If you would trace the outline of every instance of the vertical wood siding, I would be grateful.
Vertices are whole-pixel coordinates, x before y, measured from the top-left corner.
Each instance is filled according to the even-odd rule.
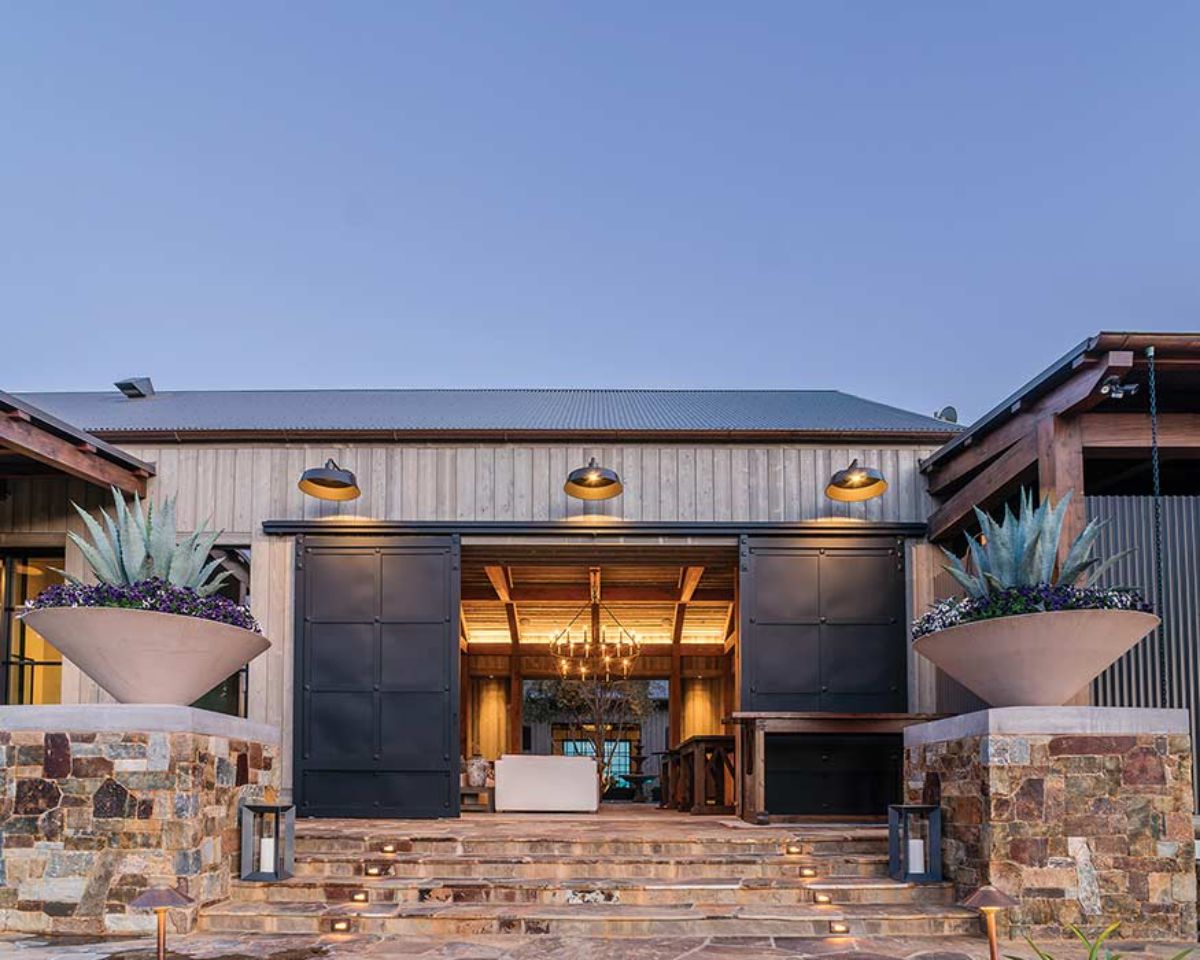
[[[250,666],[250,717],[283,726],[284,783],[290,783],[291,750],[293,539],[265,537],[261,524],[267,519],[312,519],[337,516],[392,520],[493,521],[550,521],[585,515],[658,522],[779,522],[851,517],[870,522],[924,522],[932,508],[917,466],[935,448],[920,446],[826,448],[812,445],[776,445],[370,444],[345,445],[123,444],[128,453],[157,466],[149,491],[153,497],[176,496],[180,531],[189,531],[204,522],[224,531],[223,544],[252,546],[251,605],[273,647]],[[72,499],[93,509],[107,500],[107,493],[74,480],[10,480],[10,495],[0,502],[0,545],[43,545],[66,540],[66,531],[82,526],[67,504]],[[839,504],[824,498],[823,489],[831,473],[855,459],[883,470],[891,485],[882,497],[864,504]],[[357,474],[363,496],[349,503],[329,503],[304,496],[295,486],[302,471],[332,458]],[[614,500],[586,504],[567,497],[561,488],[567,473],[593,456],[622,475],[626,492]],[[63,667],[64,701],[99,702],[109,698],[71,665]],[[85,572],[81,555],[68,543],[65,569],[80,576]]]

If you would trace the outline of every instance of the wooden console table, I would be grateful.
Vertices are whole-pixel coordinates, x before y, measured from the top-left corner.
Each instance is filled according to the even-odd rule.
[[[766,807],[766,736],[773,734],[899,734],[908,726],[941,718],[944,714],[794,712],[737,712],[723,722],[736,724],[737,813],[740,818],[752,823],[767,824],[773,820]]]
[[[726,788],[726,771],[736,780],[736,768],[734,761],[735,737],[728,735],[703,735],[691,737],[679,744],[675,751],[678,758],[672,785],[676,809],[699,815],[729,814],[734,812],[736,808]]]

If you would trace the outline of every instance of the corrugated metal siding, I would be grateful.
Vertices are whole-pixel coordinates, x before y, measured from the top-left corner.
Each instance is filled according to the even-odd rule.
[[[1163,619],[1163,628],[1146,638],[1092,683],[1093,701],[1096,705],[1188,708],[1191,712],[1193,745],[1200,743],[1200,724],[1196,705],[1200,697],[1200,674],[1197,655],[1200,648],[1200,496],[1162,497],[1164,597],[1157,596],[1154,568],[1153,499],[1145,496],[1094,496],[1086,498],[1087,516],[1110,521],[1099,536],[1099,554],[1108,555],[1127,549],[1134,550],[1103,578],[1105,584],[1140,588]],[[1164,705],[1161,686],[1161,652],[1165,643],[1168,699]]]

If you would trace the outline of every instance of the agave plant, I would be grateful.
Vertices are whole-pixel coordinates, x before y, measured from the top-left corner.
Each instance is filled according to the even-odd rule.
[[[103,527],[87,510],[72,502],[91,536],[91,542],[71,531],[68,536],[79,548],[98,579],[103,583],[113,585],[132,584],[155,578],[176,586],[190,589],[200,596],[212,595],[230,575],[226,572],[216,573],[221,561],[209,559],[209,553],[221,533],[206,530],[207,523],[182,541],[178,541],[175,498],[167,499],[157,508],[147,500],[144,513],[141,501],[135,494],[132,508],[127,506],[121,493],[114,486],[112,490],[115,518],[102,508]],[[77,578],[64,574],[72,583],[80,583]]]
[[[1062,563],[1055,568],[1064,519],[1071,495],[1070,491],[1054,505],[1047,497],[1035,510],[1031,492],[1022,489],[1017,515],[1006,505],[1003,519],[998,524],[977,506],[974,511],[981,527],[981,537],[967,536],[969,554],[975,573],[968,572],[965,560],[942,548],[950,562],[946,569],[973,599],[982,599],[1011,588],[1042,586],[1092,586],[1113,564],[1132,551],[1124,551],[1105,560],[1091,555],[1104,521],[1092,520],[1072,543]]]

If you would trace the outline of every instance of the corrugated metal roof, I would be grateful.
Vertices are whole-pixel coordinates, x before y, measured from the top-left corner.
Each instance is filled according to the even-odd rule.
[[[833,390],[739,390],[431,389],[427,390],[346,390],[160,391],[146,398],[130,399],[117,392],[27,393],[21,397],[71,424],[102,434],[181,432],[293,432],[297,433],[378,432],[668,432],[927,433],[944,437],[959,429],[956,425]]]

